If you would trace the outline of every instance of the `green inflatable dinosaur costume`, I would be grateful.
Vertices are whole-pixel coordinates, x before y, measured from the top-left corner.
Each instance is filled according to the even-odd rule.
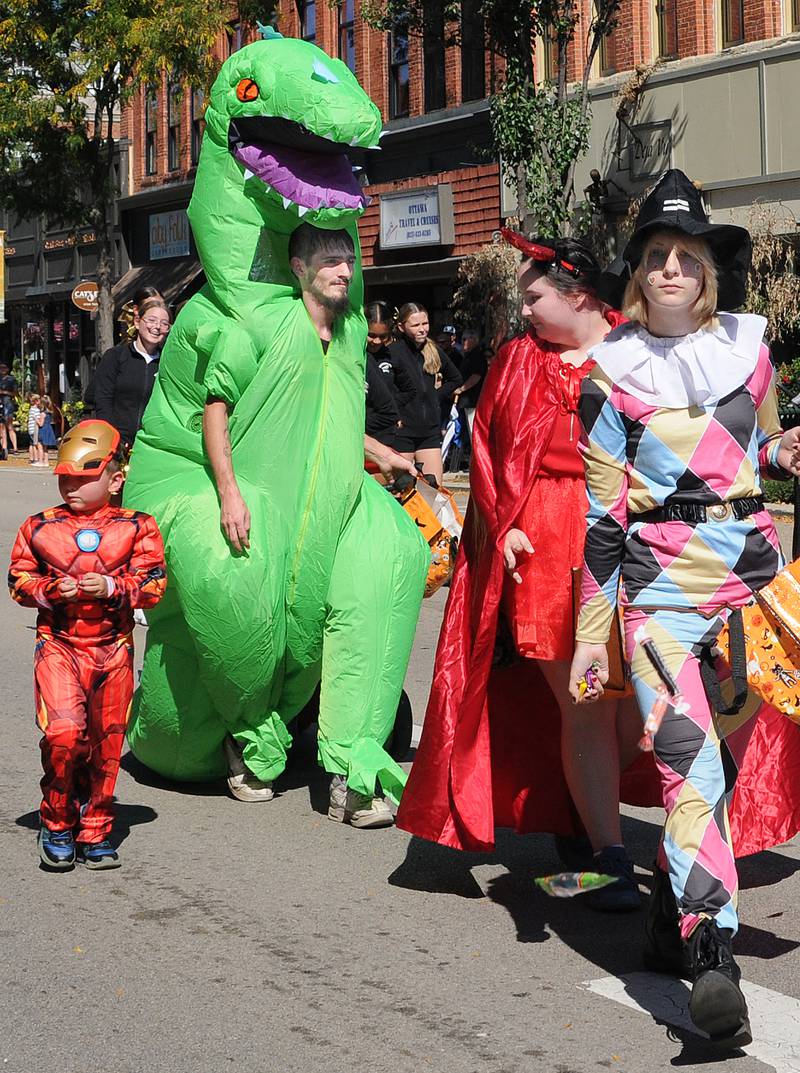
[[[356,219],[366,204],[344,150],[377,145],[381,116],[346,66],[307,42],[273,36],[243,48],[224,64],[211,92],[202,149],[189,216],[208,283],[180,312],[162,355],[157,383],[135,444],[125,494],[126,505],[154,514],[164,537],[169,573],[168,593],[148,618],[149,626],[142,678],[128,739],[136,756],[155,771],[179,780],[202,780],[226,774],[221,744],[227,732],[236,738],[249,771],[266,783],[282,773],[290,737],[287,727],[321,683],[318,761],[359,793],[372,795],[378,777],[386,796],[398,799],[405,774],[382,747],[391,731],[413,639],[429,560],[429,550],[407,515],[363,469],[365,322]],[[326,353],[304,305],[287,257],[288,236],[303,221],[324,228],[346,228],[354,240],[357,259],[348,312],[338,319]],[[210,396],[228,403],[232,467],[251,516],[249,552],[235,555],[220,529],[220,507],[202,435],[203,409]]]

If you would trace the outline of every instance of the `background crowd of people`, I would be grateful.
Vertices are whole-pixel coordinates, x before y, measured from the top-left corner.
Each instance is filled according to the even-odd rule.
[[[440,484],[445,470],[468,469],[475,410],[488,367],[490,353],[475,328],[464,328],[459,342],[457,328],[446,324],[434,335],[427,309],[412,301],[393,311],[386,302],[374,301],[365,306],[368,329],[365,377],[367,435],[416,463]],[[169,304],[156,288],[144,285],[122,309],[120,317],[121,341],[102,355],[84,392],[84,416],[92,414],[117,428],[128,445],[132,447],[158,374],[161,352],[173,323]],[[32,390],[24,395],[8,364],[0,362],[0,462],[18,451],[17,428],[27,432],[30,466],[49,466],[48,448],[55,447],[68,424],[47,395]]]

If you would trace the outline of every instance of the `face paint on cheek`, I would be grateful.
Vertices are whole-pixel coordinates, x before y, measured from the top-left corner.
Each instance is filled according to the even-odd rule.
[[[654,286],[656,282],[656,276],[655,274],[651,274],[647,277],[647,281],[650,286]]]

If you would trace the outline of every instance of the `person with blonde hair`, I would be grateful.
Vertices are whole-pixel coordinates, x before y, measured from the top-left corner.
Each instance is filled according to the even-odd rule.
[[[29,407],[28,413],[27,430],[29,438],[29,463],[35,467],[41,467],[45,465],[43,448],[40,444],[40,436],[42,427],[44,423],[44,412],[41,405],[41,396],[37,393],[30,393],[28,397]]]
[[[763,498],[761,479],[800,474],[800,428],[783,432],[779,423],[773,370],[763,336],[767,321],[758,316],[726,312],[743,304],[752,243],[745,228],[708,222],[699,191],[681,171],[668,171],[643,204],[623,258],[632,273],[621,308],[630,319],[589,352],[597,364],[584,381],[580,400],[588,506],[581,604],[569,689],[576,703],[596,702],[608,677],[607,645],[623,580],[626,645],[635,693],[650,732],[643,741],[655,754],[667,817],[659,850],[646,932],[645,959],[648,968],[687,976],[693,983],[689,1009],[694,1024],[722,1046],[741,1046],[751,1041],[748,1012],[731,946],[737,927],[737,875],[729,811],[736,786],[738,811],[749,795],[748,826],[759,834],[760,849],[790,839],[800,827],[797,780],[800,740],[799,729],[753,697],[736,717],[718,715],[702,687],[701,663],[713,660],[715,641],[732,610],[749,602],[783,565],[778,535]],[[735,785],[752,742],[762,762],[743,787]],[[650,664],[651,641],[661,655],[661,671]]]
[[[51,398],[44,394],[41,398],[41,409],[43,418],[39,433],[40,462],[45,466],[49,467],[49,449],[57,446],[57,441],[53,424],[54,408]]]
[[[427,310],[418,303],[408,302],[399,309],[397,319],[397,339],[388,349],[392,366],[406,372],[416,388],[414,395],[400,406],[400,418],[402,426],[396,439],[396,447],[404,457],[421,464],[423,473],[432,475],[439,484],[442,480],[443,468],[441,449],[441,415],[442,403],[450,399],[463,380],[455,365],[439,346],[429,336],[430,324]]]
[[[125,443],[131,446],[142,423],[145,409],[152,393],[159,367],[161,351],[171,327],[171,317],[166,301],[157,293],[146,297],[135,306],[132,313],[133,334],[105,353],[98,364],[89,392],[95,403],[96,417],[108,422],[119,430]]]

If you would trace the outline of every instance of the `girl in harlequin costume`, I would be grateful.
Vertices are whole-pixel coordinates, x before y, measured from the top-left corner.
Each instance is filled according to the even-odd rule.
[[[584,896],[598,910],[636,909],[640,902],[632,867],[622,845],[619,815],[620,769],[624,770],[623,794],[632,804],[658,804],[657,782],[651,759],[640,756],[636,744],[641,730],[634,700],[606,701],[597,719],[589,719],[568,698],[568,676],[574,641],[572,572],[583,560],[585,497],[577,404],[581,382],[593,364],[586,353],[622,320],[597,297],[599,265],[580,242],[544,240],[537,244],[506,231],[523,256],[519,279],[529,331],[502,348],[490,369],[475,416],[470,505],[437,653],[433,686],[419,748],[398,815],[398,825],[422,837],[463,850],[492,850],[495,826],[556,833],[566,862],[616,876],[616,883]],[[498,636],[509,636],[514,655],[512,666],[492,666]],[[592,846],[569,842],[585,830]]]
[[[113,796],[133,690],[133,609],[154,607],[165,591],[166,579],[162,539],[152,516],[110,505],[111,497],[121,489],[123,478],[119,432],[102,420],[81,421],[64,436],[55,469],[64,503],[27,519],[19,531],[12,554],[8,583],[14,600],[22,605],[38,609],[34,673],[37,724],[42,733],[43,794],[39,846],[40,858],[47,869],[70,869],[78,858],[93,869],[118,867],[120,854],[108,841],[113,822]]]
[[[737,928],[737,874],[727,808],[751,736],[774,747],[772,756],[761,746],[761,777],[770,783],[772,802],[783,799],[779,826],[760,814],[756,793],[748,821],[755,830],[769,822],[784,841],[797,832],[798,729],[754,698],[737,716],[721,717],[711,710],[699,674],[701,652],[716,639],[731,609],[745,604],[783,565],[778,538],[761,493],[760,474],[779,478],[800,471],[800,429],[781,433],[763,317],[723,312],[743,303],[751,240],[743,228],[708,223],[698,191],[681,171],[668,171],[644,203],[624,257],[631,272],[622,307],[631,319],[590,352],[597,363],[583,385],[580,412],[587,439],[585,461],[589,503],[581,609],[570,686],[575,701],[596,701],[602,687],[580,693],[580,680],[595,660],[605,681],[606,649],[621,573],[624,587],[626,641],[638,703],[645,716],[654,707],[659,680],[643,649],[647,639],[654,641],[678,688],[653,739],[666,817],[647,932],[646,961],[651,968],[689,975],[693,982],[690,1010],[694,1023],[720,1043],[737,1046],[750,1041],[747,1011],[730,945]]]

